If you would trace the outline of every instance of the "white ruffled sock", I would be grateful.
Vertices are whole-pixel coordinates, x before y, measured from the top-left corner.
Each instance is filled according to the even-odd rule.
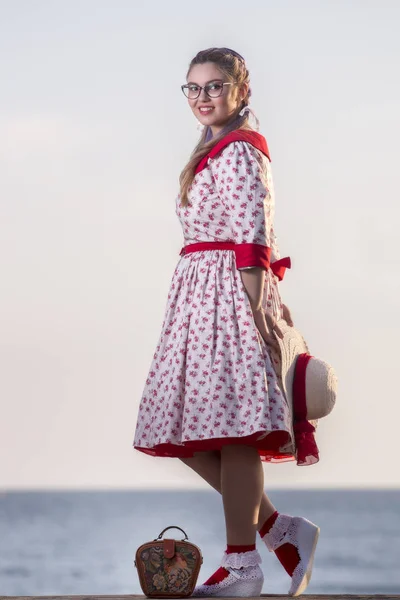
[[[241,552],[229,552],[225,551],[219,569],[202,585],[197,587],[194,592],[193,596],[231,596],[252,597],[260,595],[264,578],[260,568],[261,558],[254,544],[254,549]]]

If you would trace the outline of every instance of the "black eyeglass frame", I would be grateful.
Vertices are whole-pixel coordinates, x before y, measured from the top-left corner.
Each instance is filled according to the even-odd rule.
[[[191,100],[196,99],[200,96],[202,90],[204,89],[206,93],[210,98],[214,98],[219,97],[222,95],[224,87],[222,86],[227,85],[234,85],[234,82],[233,82],[214,81],[209,83],[204,86],[200,86],[196,85],[199,89],[198,95],[194,97],[190,97],[186,94],[184,90],[189,88],[190,84],[185,84],[181,86],[182,92],[184,93],[185,97]],[[208,90],[206,89],[216,83],[222,85],[221,90],[219,94],[215,96],[211,96]]]

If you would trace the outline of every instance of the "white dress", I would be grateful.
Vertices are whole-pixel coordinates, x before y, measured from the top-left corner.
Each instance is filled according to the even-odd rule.
[[[255,324],[249,301],[237,264],[238,255],[231,249],[208,249],[182,255],[177,263],[169,289],[164,320],[145,384],[139,407],[133,447],[153,456],[188,457],[195,451],[219,449],[225,444],[241,443],[256,446],[263,461],[294,460],[293,432],[290,411],[273,366],[272,356]],[[280,258],[273,227],[274,211],[274,193],[270,162],[266,154],[247,141],[240,140],[229,143],[197,173],[189,190],[189,205],[180,207],[180,193],[176,199],[176,213],[182,226],[185,245],[201,242],[234,242],[238,248],[271,249],[271,265]],[[282,304],[277,277],[269,267],[265,272],[263,306],[277,318],[282,317]]]

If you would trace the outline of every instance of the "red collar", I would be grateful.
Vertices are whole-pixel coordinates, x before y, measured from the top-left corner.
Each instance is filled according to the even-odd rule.
[[[246,141],[255,147],[268,157],[269,161],[271,162],[269,151],[266,140],[262,135],[255,131],[237,130],[229,133],[213,147],[209,153],[204,156],[196,167],[195,174],[196,174],[202,170],[207,166],[208,158],[213,158],[227,145],[235,141]]]

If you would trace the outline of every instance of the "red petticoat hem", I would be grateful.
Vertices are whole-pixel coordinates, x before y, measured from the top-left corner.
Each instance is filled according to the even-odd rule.
[[[159,444],[150,448],[133,445],[135,449],[151,456],[182,458],[191,458],[195,452],[219,450],[226,445],[249,445],[257,448],[262,461],[269,462],[279,462],[295,460],[293,453],[286,453],[279,450],[290,442],[290,436],[288,432],[280,430],[271,432],[264,438],[260,440],[256,439],[264,432],[257,432],[249,436],[243,437],[234,437],[218,438],[199,440],[184,442],[180,445],[169,443]]]

